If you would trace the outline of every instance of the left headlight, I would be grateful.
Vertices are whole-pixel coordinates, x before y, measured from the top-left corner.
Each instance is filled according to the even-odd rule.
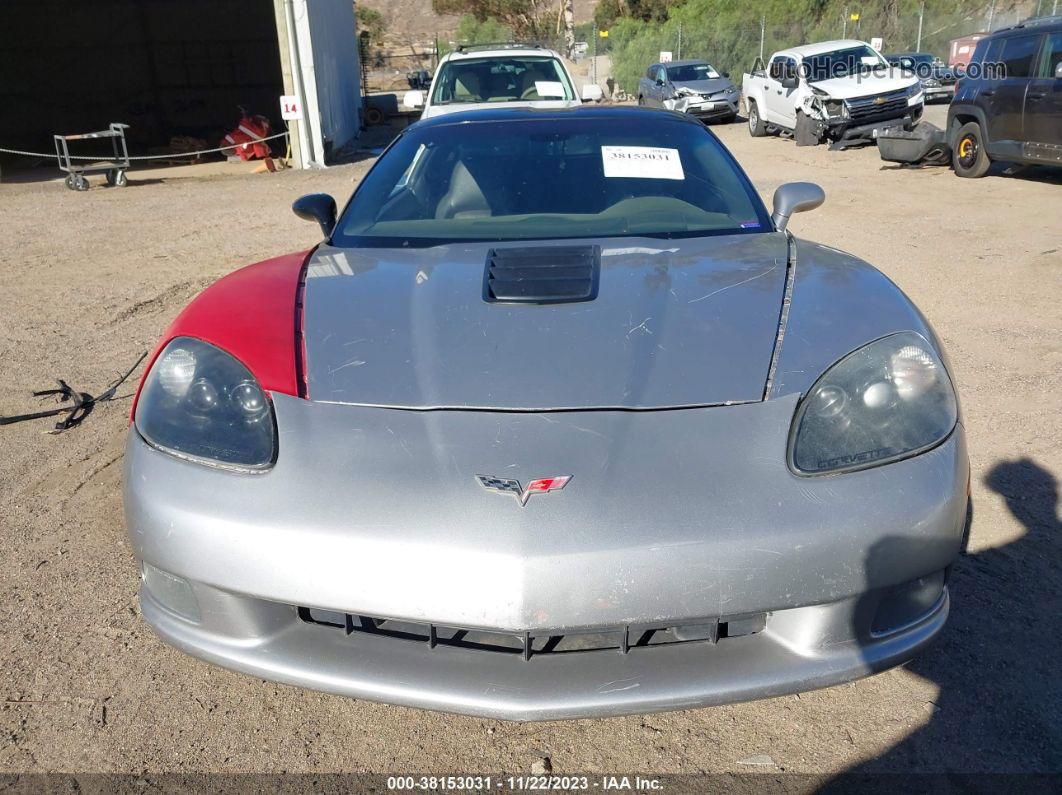
[[[262,471],[274,464],[276,449],[276,428],[271,402],[249,370],[232,356],[216,347],[194,338],[180,337],[171,341],[160,354],[146,380],[138,400],[135,416],[135,428],[148,443],[167,453],[209,465],[247,472]]]
[[[790,436],[790,463],[796,472],[809,475],[860,469],[914,455],[938,444],[950,434],[957,421],[957,404],[953,387],[944,367],[928,342],[915,332],[900,332],[870,343],[842,359],[821,376],[798,407]]]

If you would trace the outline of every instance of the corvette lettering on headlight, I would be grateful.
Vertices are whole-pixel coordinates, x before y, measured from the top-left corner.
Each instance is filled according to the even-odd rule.
[[[856,350],[834,365],[818,380],[797,409],[790,438],[790,463],[796,472],[810,475],[864,468],[893,461],[922,452],[938,444],[950,434],[957,421],[957,405],[953,388],[947,372],[927,341],[914,332],[902,332],[885,337]]]
[[[145,382],[136,407],[135,426],[143,438],[154,447],[176,456],[219,467],[250,472],[268,469],[275,459],[276,433],[272,405],[252,374],[235,358],[214,346],[194,338],[182,337],[171,341],[159,356]]]

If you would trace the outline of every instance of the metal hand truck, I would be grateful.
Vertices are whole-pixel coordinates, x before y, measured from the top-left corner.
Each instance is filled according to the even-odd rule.
[[[107,130],[73,135],[55,135],[54,140],[60,170],[67,174],[65,184],[69,189],[83,191],[90,187],[84,174],[94,172],[105,172],[108,185],[123,187],[127,184],[126,172],[130,166],[125,137],[125,131],[130,125],[112,122]],[[111,138],[113,158],[102,158],[98,160],[80,160],[81,165],[75,165],[71,158],[68,142],[85,140]]]

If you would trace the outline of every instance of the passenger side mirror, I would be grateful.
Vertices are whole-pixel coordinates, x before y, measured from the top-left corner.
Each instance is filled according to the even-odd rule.
[[[825,193],[819,185],[807,182],[793,182],[780,185],[774,194],[772,220],[779,231],[784,231],[792,214],[811,210],[820,206],[825,201]]]
[[[781,79],[781,86],[786,89],[792,89],[798,87],[798,78],[794,76],[786,76]]]
[[[419,109],[424,108],[425,100],[424,92],[419,90],[412,90],[406,92],[403,97],[403,106],[409,109]]]
[[[296,216],[305,220],[313,220],[318,222],[325,238],[329,238],[336,224],[337,206],[334,198],[327,194],[320,193],[306,195],[299,198],[292,204],[292,209]]]
[[[582,89],[582,100],[585,102],[600,102],[603,98],[603,92],[600,86],[593,84],[585,84]]]

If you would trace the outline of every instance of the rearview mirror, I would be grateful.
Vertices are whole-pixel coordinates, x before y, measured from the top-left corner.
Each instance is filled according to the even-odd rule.
[[[412,90],[406,92],[403,97],[403,106],[410,109],[419,109],[424,107],[425,101],[424,91],[418,90]]]
[[[297,199],[291,207],[296,216],[305,220],[313,220],[318,222],[325,238],[329,238],[336,224],[337,206],[334,198],[327,194],[320,193],[305,195]]]
[[[582,100],[585,102],[600,102],[603,98],[603,92],[600,86],[593,84],[585,84],[582,89]]]
[[[793,182],[780,185],[773,195],[773,207],[772,220],[779,232],[786,228],[789,219],[792,214],[812,210],[820,206],[825,201],[825,193],[819,185],[807,182]]]

